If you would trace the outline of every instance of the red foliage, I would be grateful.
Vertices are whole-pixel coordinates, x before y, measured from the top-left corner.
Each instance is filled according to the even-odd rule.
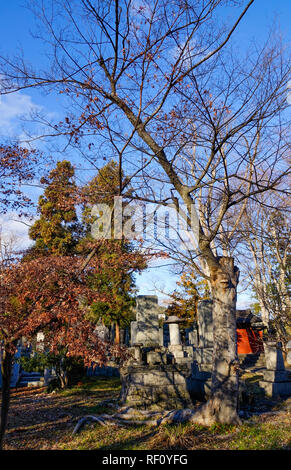
[[[23,336],[32,340],[39,331],[45,332],[46,344],[51,352],[56,352],[61,345],[66,347],[68,356],[82,356],[85,364],[89,366],[93,363],[104,363],[108,354],[117,355],[122,359],[123,353],[121,348],[101,341],[94,332],[94,326],[86,317],[86,307],[94,301],[112,301],[104,294],[92,289],[90,283],[93,275],[105,269],[117,269],[128,262],[128,258],[115,258],[111,265],[106,265],[96,257],[84,268],[84,260],[79,257],[50,257],[40,258],[10,266],[2,270],[0,278],[0,337],[4,342],[6,350],[14,353],[17,342]]]

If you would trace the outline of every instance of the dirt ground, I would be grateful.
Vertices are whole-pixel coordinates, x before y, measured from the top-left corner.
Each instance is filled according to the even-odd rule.
[[[45,388],[30,388],[16,389],[12,392],[7,430],[5,440],[4,449],[57,449],[59,442],[63,440],[66,436],[70,436],[79,417],[88,414],[93,413],[98,410],[98,403],[107,399],[117,398],[119,394],[119,387],[116,381],[112,384],[105,379],[103,385],[100,380],[96,382],[96,387],[83,387],[83,384],[65,392],[58,392],[46,393]]]
[[[118,399],[120,388],[118,379],[94,378],[63,392],[46,393],[45,389],[15,389],[12,393],[8,427],[4,443],[4,450],[57,450],[61,449],[100,450],[114,449],[119,450],[160,450],[185,449],[194,450],[273,449],[291,449],[291,399],[270,403],[268,409],[261,404],[257,413],[249,413],[246,409],[242,427],[226,426],[215,426],[210,429],[191,424],[160,427],[155,429],[145,425],[137,426],[126,426],[121,428],[114,426],[104,427],[96,424],[88,425],[77,435],[72,435],[73,430],[80,417],[90,414],[95,415],[114,412],[103,401]]]

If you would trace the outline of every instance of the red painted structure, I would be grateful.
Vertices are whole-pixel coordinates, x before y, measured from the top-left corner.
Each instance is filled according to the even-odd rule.
[[[257,331],[249,327],[244,329],[240,328],[237,329],[237,350],[238,354],[254,354],[259,353],[264,351],[263,344],[263,335],[262,331]]]
[[[237,350],[238,354],[255,354],[260,353],[264,351],[263,344],[263,330],[264,326],[261,321],[258,317],[252,314],[250,310],[237,310]]]

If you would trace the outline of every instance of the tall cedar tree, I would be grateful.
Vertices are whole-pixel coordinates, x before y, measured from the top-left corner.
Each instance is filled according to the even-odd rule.
[[[70,162],[64,160],[57,163],[56,168],[51,171],[47,178],[42,178],[41,183],[46,185],[43,195],[40,196],[38,204],[38,210],[40,217],[32,226],[29,231],[30,238],[35,241],[34,246],[27,252],[27,257],[32,257],[55,255],[59,256],[72,255],[75,251],[80,234],[80,228],[76,213],[77,187],[74,180],[75,171]]]
[[[132,308],[134,304],[135,283],[134,278],[134,266],[125,266],[125,269],[114,270],[101,273],[95,276],[95,287],[101,292],[110,292],[113,300],[113,305],[105,302],[96,302],[92,304],[90,312],[88,315],[91,321],[97,322],[101,321],[106,326],[115,326],[115,341],[118,345],[120,341],[120,327],[128,326],[133,317]],[[91,206],[99,203],[108,204],[112,210],[114,203],[114,197],[120,195],[122,187],[126,186],[126,178],[116,162],[110,160],[83,189],[84,204],[83,217],[83,221],[87,228],[87,239],[91,239],[90,229],[94,219],[91,215]],[[120,251],[125,254],[136,254],[137,260],[138,272],[146,267],[146,260],[144,256],[134,248],[133,244],[124,240],[117,240],[113,239],[107,240],[102,249],[99,250],[99,255],[107,264],[112,260],[120,256]],[[129,191],[122,196],[130,196]],[[86,240],[86,239],[80,243],[80,248]]]

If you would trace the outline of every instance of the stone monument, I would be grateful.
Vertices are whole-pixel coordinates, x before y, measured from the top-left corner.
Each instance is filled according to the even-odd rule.
[[[282,344],[274,342],[265,342],[264,345],[265,354],[266,368],[263,372],[264,380],[259,382],[260,387],[264,389],[265,393],[269,396],[275,397],[276,396],[291,396],[291,371],[284,370],[285,368],[282,351]]]
[[[121,368],[120,373],[122,383],[121,402],[137,408],[159,409],[186,408],[193,405],[188,386],[191,375],[191,367],[193,360],[193,348],[182,346],[180,337],[179,326],[180,319],[174,317],[168,323],[170,331],[170,344],[168,348],[163,345],[163,337],[161,325],[162,319],[156,296],[139,296],[137,300],[136,321],[132,322],[131,333],[131,356]]]
[[[148,295],[146,296],[138,296],[136,303],[136,321],[131,322],[131,345],[133,346],[136,344],[141,344],[146,347],[156,347],[161,345],[161,335],[159,323],[160,321],[158,310],[158,300],[157,296],[152,296]]]

